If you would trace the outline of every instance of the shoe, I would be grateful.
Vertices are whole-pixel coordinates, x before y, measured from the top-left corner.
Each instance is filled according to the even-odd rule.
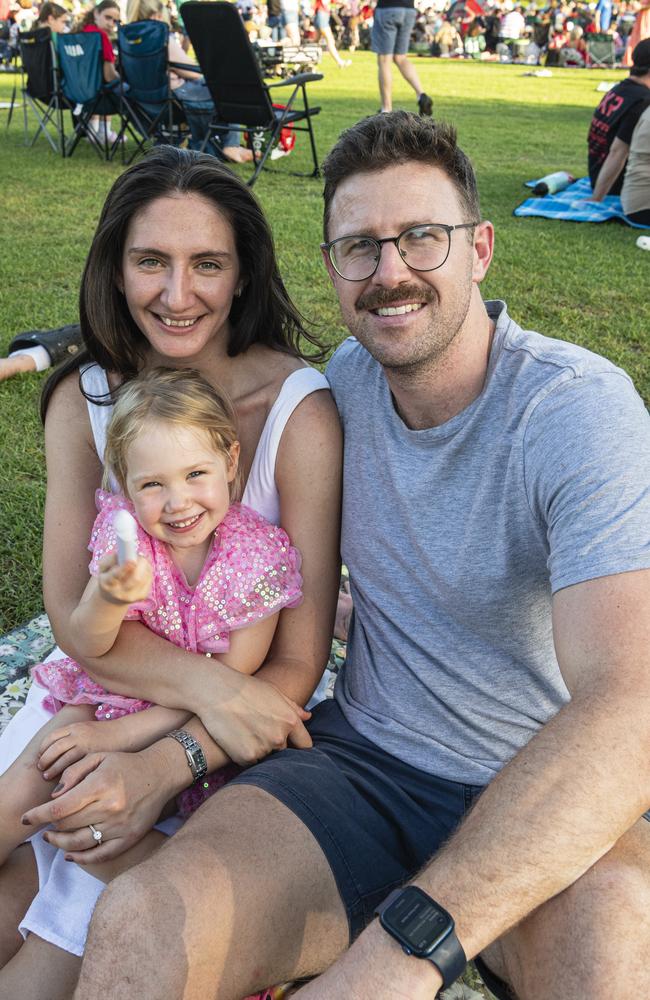
[[[352,64],[352,60],[348,59],[344,60],[342,60],[338,65],[339,69],[349,68]]]
[[[123,132],[120,136],[115,132],[113,130],[109,129],[106,134],[109,145],[113,145],[119,140],[120,144],[125,144],[127,141],[127,137]]]
[[[418,111],[421,116],[431,116],[433,108],[432,99],[424,92],[418,96]]]

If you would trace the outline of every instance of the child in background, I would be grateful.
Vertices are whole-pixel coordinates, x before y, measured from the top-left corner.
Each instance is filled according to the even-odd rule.
[[[301,598],[300,556],[284,531],[244,505],[230,502],[237,491],[239,448],[231,405],[195,371],[155,369],[124,385],[119,393],[107,433],[106,475],[115,481],[122,492],[97,491],[98,515],[91,534],[91,578],[72,617],[82,657],[100,657],[112,647],[124,620],[138,620],[180,647],[212,656],[234,669],[251,675],[260,667],[268,652],[281,608],[297,606]],[[73,786],[64,774],[54,794],[50,782],[91,751],[108,750],[134,751],[149,745],[185,723],[190,714],[106,691],[70,658],[49,661],[34,668],[34,682],[44,687],[45,705],[58,715],[34,737],[15,763],[0,778],[0,795],[4,806],[0,820],[0,864],[25,837],[21,816],[26,810]],[[127,509],[138,521],[137,559],[118,565],[114,513]],[[187,790],[181,797],[181,811],[187,815],[228,778],[217,772],[214,780]]]

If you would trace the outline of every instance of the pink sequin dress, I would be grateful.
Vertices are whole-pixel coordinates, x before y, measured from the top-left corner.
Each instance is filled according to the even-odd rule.
[[[186,650],[210,655],[228,652],[230,632],[255,623],[287,607],[296,607],[301,600],[300,556],[283,529],[270,523],[251,508],[235,502],[215,532],[212,545],[199,579],[191,588],[172,560],[166,544],[150,536],[138,525],[138,554],[148,559],[153,567],[153,584],[149,598],[130,606],[124,619],[141,621],[155,633]],[[43,703],[48,710],[56,712],[65,704],[92,704],[97,706],[95,717],[100,720],[115,718],[150,707],[149,702],[109,692],[90,677],[80,665],[69,657],[34,666],[32,677],[49,692]],[[100,560],[118,549],[113,525],[113,513],[121,507],[133,513],[132,503],[122,496],[98,490],[96,496],[99,513],[94,524],[89,547],[93,554],[89,569],[92,575],[98,575]]]

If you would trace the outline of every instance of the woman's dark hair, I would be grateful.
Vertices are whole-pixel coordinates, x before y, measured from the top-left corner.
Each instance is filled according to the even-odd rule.
[[[75,23],[73,31],[79,32],[89,25],[95,23],[94,18],[95,12],[101,13],[106,10],[113,8],[119,10],[119,0],[101,0],[96,4],[91,4],[86,10],[82,12],[79,18]]]
[[[263,344],[298,357],[322,361],[326,352],[316,338],[305,330],[301,316],[289,298],[278,269],[270,227],[259,205],[249,189],[231,171],[212,156],[170,146],[159,146],[121,175],[109,191],[88,255],[81,283],[79,310],[81,330],[86,350],[72,362],[57,370],[46,383],[40,410],[45,413],[52,392],[64,376],[84,361],[93,360],[106,370],[118,373],[124,380],[134,377],[143,365],[148,342],[131,316],[125,297],[118,287],[127,232],[134,217],[156,199],[177,194],[196,194],[211,202],[228,221],[233,231],[242,276],[245,280],[242,295],[233,299],[230,315],[231,333],[226,352],[232,357],[244,352],[254,343]],[[303,338],[318,349],[308,356],[299,344]]]

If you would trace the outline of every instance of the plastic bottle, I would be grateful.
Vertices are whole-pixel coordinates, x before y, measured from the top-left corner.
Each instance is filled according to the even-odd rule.
[[[533,195],[541,197],[549,194],[554,194],[567,188],[575,179],[572,175],[565,171],[558,171],[545,176],[540,179],[533,189]]]

